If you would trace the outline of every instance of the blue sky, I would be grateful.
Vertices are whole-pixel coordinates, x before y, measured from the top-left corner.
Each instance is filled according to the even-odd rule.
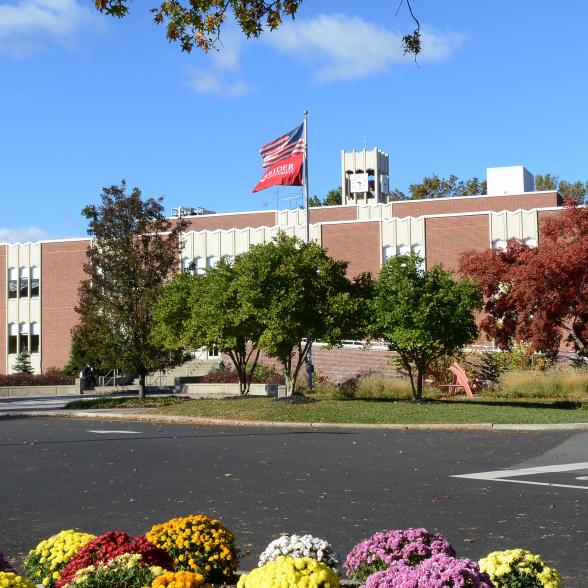
[[[305,0],[295,21],[258,40],[247,41],[231,24],[224,30],[220,53],[183,53],[164,39],[164,29],[152,24],[148,1],[132,1],[130,16],[119,21],[95,12],[92,0],[0,0],[0,240],[85,236],[85,224],[79,213],[83,205],[98,201],[101,188],[126,178],[130,186],[139,186],[145,195],[166,195],[166,209],[179,205],[200,206],[221,212],[286,207],[294,188],[250,194],[261,173],[258,147],[301,122],[303,109],[309,109],[310,189],[319,196],[340,184],[340,150],[377,146],[390,154],[390,185],[405,190],[409,184],[431,174],[485,177],[485,167],[522,164],[535,173],[551,172],[569,180],[588,179],[586,141],[588,135],[585,25],[588,20],[588,3],[583,0],[560,2],[533,0],[474,2],[467,0],[414,0],[415,9],[423,25],[425,47],[418,66],[400,54],[400,35],[413,29],[405,9],[395,16],[397,0]]]

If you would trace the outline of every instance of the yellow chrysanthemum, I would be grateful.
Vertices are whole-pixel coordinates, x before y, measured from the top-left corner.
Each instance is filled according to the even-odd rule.
[[[510,585],[510,578],[528,577],[530,581],[539,581],[544,588],[561,588],[561,578],[557,570],[546,565],[541,557],[523,549],[513,549],[509,550],[492,552],[479,561],[480,570],[488,574],[496,588],[501,588]]]
[[[281,556],[241,577],[238,583],[237,588],[329,588],[339,588],[339,581],[333,570],[324,564],[312,558],[293,558]]]

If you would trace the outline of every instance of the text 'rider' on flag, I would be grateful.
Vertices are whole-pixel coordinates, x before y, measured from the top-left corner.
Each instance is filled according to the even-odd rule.
[[[290,132],[266,144],[259,150],[263,160],[262,167],[268,168],[252,192],[256,192],[274,185],[302,186],[302,170],[305,147],[304,142],[304,123]]]

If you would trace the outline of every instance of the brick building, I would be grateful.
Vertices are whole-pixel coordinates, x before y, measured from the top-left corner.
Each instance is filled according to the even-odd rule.
[[[348,261],[350,277],[367,270],[376,274],[388,256],[414,251],[424,257],[427,267],[440,262],[447,268],[456,269],[460,253],[466,251],[505,246],[507,240],[514,237],[533,245],[537,243],[539,228],[543,219],[561,210],[562,198],[554,191],[535,192],[527,171],[520,167],[488,169],[488,195],[407,201],[385,202],[385,193],[371,199],[369,190],[363,198],[351,197],[345,183],[343,205],[310,208],[310,236],[326,248],[333,257]],[[0,334],[0,373],[10,373],[19,350],[29,350],[35,372],[43,372],[52,367],[62,367],[68,362],[72,329],[78,320],[75,312],[79,283],[84,278],[83,267],[88,239],[80,238],[32,243],[0,244]],[[305,234],[305,211],[301,209],[218,214],[211,213],[190,216],[179,266],[186,267],[193,262],[197,272],[204,272],[223,256],[234,256],[247,251],[251,245],[270,241],[279,230],[301,237]],[[329,352],[334,367],[321,370],[331,377],[345,376],[336,364],[348,363],[348,371],[360,371],[362,366],[377,368],[383,361],[379,350],[366,351],[352,348],[345,357],[340,350]],[[315,351],[319,371],[325,352]]]

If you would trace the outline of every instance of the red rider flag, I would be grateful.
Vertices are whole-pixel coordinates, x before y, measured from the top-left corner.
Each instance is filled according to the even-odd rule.
[[[304,138],[303,133],[304,125],[301,125],[290,132],[264,145],[259,151],[263,158],[262,167],[268,168],[252,192],[256,192],[275,185],[302,186],[302,172],[304,152]]]

